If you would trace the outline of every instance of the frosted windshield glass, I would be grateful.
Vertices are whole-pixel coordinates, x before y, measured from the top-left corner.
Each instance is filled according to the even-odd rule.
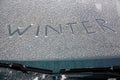
[[[10,0],[0,0],[0,60],[55,60],[76,59],[97,58],[116,57],[120,56],[120,1],[118,0],[50,0],[52,1],[46,0]]]

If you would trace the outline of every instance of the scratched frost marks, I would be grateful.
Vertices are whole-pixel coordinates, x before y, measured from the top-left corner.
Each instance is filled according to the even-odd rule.
[[[73,29],[76,27],[82,27],[77,25],[79,24],[80,25],[81,24],[84,29],[83,30],[88,34],[96,33],[96,31],[89,31],[90,28],[94,28],[94,25],[90,25],[89,23],[91,22],[88,20],[80,22],[73,22],[64,24],[68,27],[69,27],[69,33],[70,31],[72,35],[73,34],[77,32]],[[61,25],[63,24],[58,24],[57,27],[58,25],[58,29],[55,29],[53,26],[49,25],[46,24],[44,27],[44,34],[41,34],[45,36],[50,36],[49,33],[54,32],[56,34],[60,34],[65,33],[62,31],[66,31],[62,28],[65,27]],[[17,33],[19,37],[20,35],[20,37],[27,32],[31,33],[28,31],[33,25],[29,24],[31,25],[27,25],[29,26],[27,27],[24,29],[23,29],[19,27],[15,30],[13,30],[11,25],[8,25],[8,32],[5,33],[9,33],[10,38],[13,38],[11,37]],[[111,26],[106,26],[106,22],[108,22],[103,19],[95,19],[94,23],[95,22],[97,25],[98,23],[98,28],[102,29],[104,31],[108,31],[115,32],[115,33],[117,32],[113,29],[109,27]],[[34,28],[36,28],[34,32],[30,32],[32,33],[36,33],[34,34],[36,38],[37,36],[38,38],[41,28],[40,30],[40,25],[37,25],[37,27],[34,26]],[[52,32],[49,31],[50,29],[51,31]]]

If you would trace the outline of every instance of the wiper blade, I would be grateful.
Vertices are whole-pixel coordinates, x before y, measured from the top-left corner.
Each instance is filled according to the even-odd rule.
[[[114,72],[112,73],[116,72],[114,73],[120,73],[120,66],[112,66],[114,67],[110,67],[96,68],[82,68],[68,69],[61,69],[60,73],[63,74],[68,74],[72,73],[70,74],[75,73],[86,73],[84,72],[93,73],[97,73],[110,72]]]
[[[82,68],[68,69],[61,69],[60,72],[62,75],[66,76],[67,79],[65,80],[119,80],[120,78],[120,66],[114,66],[112,67],[95,68]]]
[[[42,69],[38,68],[28,67],[24,65],[15,63],[9,64],[4,63],[0,63],[0,67],[2,68],[6,68],[15,69],[13,70],[21,71],[25,73],[30,72],[36,72],[46,74],[52,74],[53,73],[52,70]]]
[[[75,77],[70,77],[65,80],[120,80],[120,78],[89,78],[83,77],[85,78]]]

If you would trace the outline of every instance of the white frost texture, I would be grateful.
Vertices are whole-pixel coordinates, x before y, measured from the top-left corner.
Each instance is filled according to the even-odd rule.
[[[60,60],[81,59],[96,58],[100,58],[119,57],[120,55],[120,1],[118,0],[0,0],[0,60],[21,60],[19,61],[26,60]]]

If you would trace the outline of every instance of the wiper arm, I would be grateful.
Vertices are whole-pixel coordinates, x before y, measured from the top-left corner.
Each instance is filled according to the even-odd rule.
[[[46,74],[52,74],[53,73],[52,70],[43,69],[37,68],[28,67],[24,65],[15,63],[9,64],[4,63],[0,63],[0,67],[3,68],[8,68],[13,69],[18,71],[22,71],[22,72],[26,73],[30,71],[31,72],[36,72]]]

